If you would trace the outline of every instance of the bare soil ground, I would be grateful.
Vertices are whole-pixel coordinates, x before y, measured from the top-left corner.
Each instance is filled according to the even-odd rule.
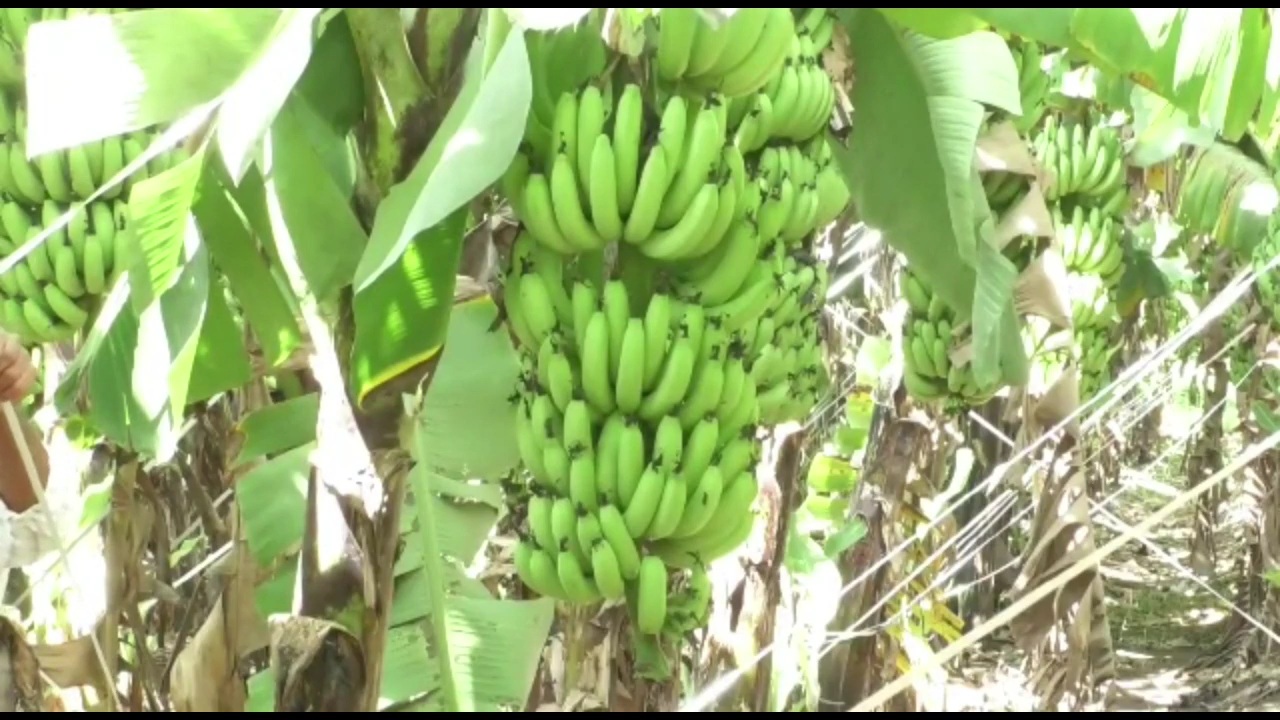
[[[1217,538],[1217,568],[1205,577],[1191,571],[1189,544],[1193,514],[1189,506],[1143,541],[1131,541],[1108,559],[1102,568],[1107,589],[1109,622],[1116,654],[1117,678],[1106,702],[1089,710],[1111,712],[1280,712],[1280,661],[1270,660],[1247,668],[1220,661],[1201,668],[1205,660],[1221,650],[1232,614],[1242,548],[1240,524],[1232,519],[1230,488],[1222,509]],[[939,700],[948,712],[1023,712],[1036,710],[1035,700],[1026,690],[1026,678],[1019,668],[1019,657],[1008,638],[996,636],[966,658]],[[1161,465],[1142,472],[1126,469],[1118,486],[1108,488],[1104,494],[1112,496],[1102,513],[1095,508],[1095,525],[1101,543],[1114,537],[1127,524],[1135,524],[1183,490],[1186,482],[1180,478],[1181,449],[1175,448]]]

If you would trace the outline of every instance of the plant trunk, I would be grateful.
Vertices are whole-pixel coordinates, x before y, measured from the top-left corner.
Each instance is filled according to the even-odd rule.
[[[397,437],[403,414],[397,390],[427,387],[436,357],[404,372],[385,395],[393,399],[355,408],[346,381],[354,332],[350,292],[329,303],[309,297],[294,259],[282,256],[285,270],[302,302],[302,315],[315,349],[310,363],[320,395],[316,459],[308,487],[307,514],[295,614],[272,625],[271,660],[276,673],[276,711],[373,711],[379,703],[383,658],[395,584],[394,565],[400,534],[400,515],[410,463]],[[349,9],[345,14],[365,79],[368,104],[361,129],[362,181],[356,200],[359,215],[371,224],[379,201],[413,168],[435,134],[460,87],[465,54],[474,38],[480,10],[420,9],[407,32],[398,8]],[[322,535],[326,546],[341,546],[337,557],[320,551]]]
[[[1186,487],[1193,487],[1223,468],[1222,444],[1224,440],[1222,412],[1230,376],[1224,359],[1214,359],[1223,347],[1223,330],[1220,322],[1215,322],[1206,331],[1200,354],[1200,360],[1204,369],[1203,376],[1205,421],[1192,440],[1186,461]],[[1223,484],[1217,484],[1213,490],[1203,495],[1197,500],[1190,543],[1190,567],[1203,577],[1213,577],[1217,561],[1215,537],[1219,507],[1224,494]]]
[[[838,644],[820,663],[821,711],[847,710],[868,697],[896,675],[892,654],[895,650],[890,641],[871,629],[878,628],[885,614],[881,600],[891,569],[884,561],[887,554],[896,549],[894,524],[908,485],[926,469],[933,445],[929,427],[914,420],[890,420],[869,446],[858,505],[855,511],[867,527],[867,537],[842,555],[839,562],[844,587],[863,577],[852,589],[832,623],[832,633],[856,633],[852,640]],[[884,710],[904,711],[911,700],[904,694],[894,699],[893,707]]]
[[[1262,455],[1245,469],[1240,495],[1245,526],[1245,542],[1239,564],[1243,572],[1237,592],[1236,605],[1273,630],[1280,631],[1280,597],[1267,577],[1280,563],[1280,482],[1276,476],[1280,471],[1280,452],[1270,451]],[[1274,407],[1277,398],[1265,389],[1274,384],[1275,369],[1260,365],[1237,391],[1242,443],[1247,446],[1265,439],[1269,432],[1260,428],[1254,419],[1253,406],[1260,401],[1266,407]],[[1273,641],[1253,624],[1233,614],[1229,622],[1229,632],[1223,649],[1214,655],[1215,660],[1230,660],[1241,657],[1251,662],[1275,650]]]

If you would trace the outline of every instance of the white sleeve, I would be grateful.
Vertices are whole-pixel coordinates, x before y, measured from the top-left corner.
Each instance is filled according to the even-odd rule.
[[[0,567],[9,568],[26,566],[52,552],[57,552],[60,539],[69,546],[74,540],[79,521],[79,495],[77,491],[79,472],[73,459],[76,455],[71,447],[57,447],[66,444],[64,439],[62,443],[55,441],[49,444],[50,480],[44,491],[44,500],[21,513],[14,513],[0,501]]]
[[[14,513],[0,502],[0,567],[12,568],[25,566],[58,549],[58,534],[63,535],[62,542],[70,544],[75,538],[67,535],[68,529],[66,520],[74,513],[74,507],[69,507],[60,495],[46,493],[45,501],[33,506],[22,513]]]

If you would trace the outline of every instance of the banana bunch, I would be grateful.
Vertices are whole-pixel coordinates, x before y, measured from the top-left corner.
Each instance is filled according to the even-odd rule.
[[[905,271],[900,276],[900,291],[911,309],[903,335],[903,382],[908,393],[917,400],[924,402],[952,398],[973,405],[979,405],[990,399],[999,387],[980,387],[969,363],[958,364],[951,360],[951,349],[966,331],[964,327],[953,325],[954,316],[945,302],[912,273]]]
[[[850,194],[841,172],[834,164],[830,148],[821,136],[804,145],[780,145],[766,148],[758,154],[749,181],[756,192],[752,193],[746,210],[748,218],[754,218],[762,241],[767,243],[779,238],[791,245],[798,245],[813,232],[835,220],[848,205]]]
[[[632,316],[632,299],[623,280],[608,280],[598,293],[593,283],[579,280],[566,289],[567,270],[563,258],[523,233],[516,238],[506,282],[508,319],[524,352],[516,435],[521,457],[536,486],[528,505],[529,539],[517,555],[518,570],[531,588],[546,595],[577,602],[620,598],[633,586],[638,627],[645,633],[661,630],[667,595],[667,566],[690,567],[733,551],[752,529],[759,404],[743,353],[750,328],[775,293],[775,279],[767,274],[752,284],[750,301],[737,298],[711,309],[658,293],[646,299],[638,316]]]
[[[835,20],[825,8],[808,8],[798,20],[797,34],[790,45],[784,62],[759,91],[747,95],[732,97],[729,101],[729,125],[734,134],[734,141],[744,154],[758,151],[771,139],[807,140],[819,134],[827,125],[836,100],[835,91],[823,67],[821,56],[830,43]]]
[[[47,153],[35,159],[28,159],[24,141],[25,117],[18,115],[8,115],[16,132],[0,145],[0,193],[33,208],[39,207],[48,200],[64,204],[87,199],[118,172],[144,152],[151,138],[146,132],[112,137],[64,150]],[[122,183],[109,188],[101,197],[111,200],[126,194],[133,185],[170,168],[185,159],[184,151],[176,149],[158,156]],[[5,111],[4,103],[0,103],[0,113]]]
[[[1111,338],[1111,327],[1089,327],[1075,328],[1075,347],[1077,363],[1080,373],[1080,396],[1082,400],[1093,396],[1111,381],[1110,361],[1112,356],[1121,348],[1113,345]]]
[[[88,323],[94,297],[102,294],[122,268],[117,261],[126,246],[128,235],[126,228],[127,205],[122,202],[97,201],[91,204],[66,227],[55,232],[9,271],[0,276],[0,325],[30,344],[67,340]],[[39,218],[32,217],[20,204],[9,200],[0,205],[0,256],[8,256],[68,209],[46,199]]]
[[[851,196],[822,132],[836,97],[818,57],[830,41],[835,21],[822,9],[759,8],[742,8],[725,24],[713,27],[691,9],[665,9],[656,19],[656,75],[676,88],[617,81],[603,69],[583,87],[547,95],[537,121],[500,185],[521,223],[502,275],[505,320],[521,355],[522,371],[516,394],[516,440],[529,485],[507,495],[522,523],[514,558],[519,577],[535,592],[576,604],[625,599],[641,634],[682,633],[704,624],[711,605],[706,564],[735,550],[755,528],[757,425],[806,416],[828,381],[817,324],[829,282],[825,270],[805,249],[813,232],[841,215]]]
[[[1097,207],[1086,208],[1079,204],[1074,205],[1068,216],[1061,203],[1055,203],[1050,207],[1057,239],[1061,246],[1064,260],[1068,269],[1077,272],[1095,275],[1102,277],[1108,287],[1116,287],[1124,272],[1124,249],[1115,220]]]
[[[756,389],[741,351],[745,344],[741,324],[750,314],[709,312],[700,305],[681,302],[661,293],[651,296],[641,317],[632,317],[626,285],[617,279],[606,282],[599,301],[591,284],[574,284],[569,312],[574,316],[566,322],[557,316],[555,302],[549,299],[547,274],[539,270],[515,278],[520,302],[507,305],[514,326],[524,326],[529,336],[519,341],[533,358],[540,386],[548,391],[556,408],[563,413],[574,397],[584,397],[594,418],[617,412],[655,427],[672,414],[689,433],[714,414],[717,424],[717,448],[755,425],[759,411]],[[528,463],[537,475],[535,463]]]
[[[728,139],[727,107],[721,96],[713,94],[696,101],[673,95],[666,102],[657,125],[658,141],[645,153],[646,122],[640,86],[631,83],[623,87],[615,104],[598,86],[589,85],[576,93],[563,93],[557,101],[550,152],[539,159],[526,152],[519,153],[503,179],[503,189],[524,226],[539,242],[564,255],[595,252],[611,243],[625,242],[652,259],[671,262],[701,257],[714,250],[728,233],[732,224],[746,215],[750,196],[743,153]]]
[[[793,36],[784,62],[779,72],[774,74],[756,96],[757,103],[766,100],[770,109],[767,133],[769,137],[799,142],[810,139],[825,129],[835,106],[836,96],[834,87],[822,64],[821,55],[823,48],[815,43],[814,37],[806,32]]]
[[[1050,75],[1042,68],[1043,46],[1033,41],[1022,40],[1012,43],[1013,55],[1019,78],[1019,85],[1023,114],[1013,122],[1021,134],[1027,133],[1038,124],[1048,108],[1048,101],[1050,90]]]
[[[1108,327],[1117,322],[1118,318],[1113,301],[1103,280],[1097,276],[1071,272],[1067,276],[1069,293],[1072,303],[1072,317],[1073,327],[1079,328],[1088,327]]]
[[[529,369],[522,382],[518,427],[522,456],[537,483],[525,507],[527,529],[514,558],[521,579],[539,594],[579,604],[627,598],[635,611],[638,630],[649,635],[661,632],[668,618],[668,567],[695,569],[736,549],[753,531],[755,518],[752,508],[757,490],[754,469],[759,450],[753,428],[744,427],[723,439],[719,417],[711,411],[686,431],[678,415],[665,415],[653,427],[639,416],[613,411],[596,424],[587,400],[573,398],[562,412],[550,393],[541,391],[537,369]],[[703,611],[691,613],[700,622]]]
[[[781,260],[761,260],[759,265],[769,264],[778,269],[773,272],[783,290],[778,300],[747,334],[750,374],[757,388],[761,424],[772,425],[805,418],[827,387],[828,378],[817,326],[819,309],[826,291],[827,278],[825,266],[788,255]]]
[[[700,91],[716,91],[728,97],[745,95],[760,89],[784,62],[797,34],[796,23],[789,8],[741,8],[727,21],[714,26],[704,18],[698,10],[690,8],[668,8],[658,14],[656,21],[656,65],[658,77],[664,81]]]
[[[997,216],[1002,214],[1013,206],[1021,197],[1029,186],[1028,177],[1019,173],[1000,171],[981,173],[981,178],[985,195],[990,208]]]
[[[1121,215],[1129,200],[1125,174],[1126,170],[1120,136],[1116,129],[1097,122],[1086,124],[1082,122],[1061,120],[1055,115],[1050,115],[1032,144],[1035,157],[1055,180],[1045,189],[1046,200],[1051,201],[1069,195],[1082,195],[1095,199],[1106,216]]]

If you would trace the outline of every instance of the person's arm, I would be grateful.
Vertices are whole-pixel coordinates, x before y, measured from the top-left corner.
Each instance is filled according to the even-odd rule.
[[[21,514],[35,505],[39,498],[27,477],[22,454],[15,442],[15,435],[4,412],[0,412],[0,500],[12,513]],[[19,403],[31,393],[37,380],[37,371],[29,355],[14,337],[0,330],[0,402]],[[38,480],[43,488],[47,483],[49,472],[49,458],[41,436],[34,424],[17,414],[38,474]]]

